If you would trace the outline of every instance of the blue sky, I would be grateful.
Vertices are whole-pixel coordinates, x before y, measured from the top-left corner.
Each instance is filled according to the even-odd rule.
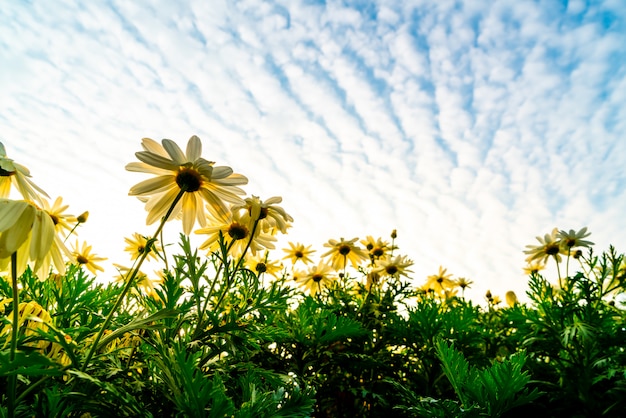
[[[487,289],[502,296],[509,289],[524,293],[524,247],[554,227],[577,230],[588,225],[598,251],[611,245],[626,251],[626,169],[626,10],[623,1],[248,1],[107,1],[7,1],[0,10],[0,137],[10,157],[30,168],[35,181],[54,198],[61,195],[74,213],[92,212],[80,235],[111,262],[126,263],[123,238],[135,232],[150,234],[142,204],[127,194],[130,187],[145,177],[124,171],[144,137],[173,139],[183,146],[193,133],[203,139],[203,156],[249,177],[248,194],[283,197],[283,207],[296,219],[287,239],[314,245],[320,255],[327,239],[387,236],[397,228],[400,251],[415,261],[413,278],[418,285],[442,265],[457,277],[466,277],[476,282],[468,295],[480,299]],[[181,225],[170,224],[168,230],[177,235]]]

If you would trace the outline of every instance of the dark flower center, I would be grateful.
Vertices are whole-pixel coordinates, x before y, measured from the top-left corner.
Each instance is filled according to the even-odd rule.
[[[383,248],[377,247],[372,250],[372,255],[374,255],[376,257],[380,257],[384,254],[384,250],[382,249]]]
[[[183,167],[179,169],[179,170],[176,176],[176,182],[178,186],[182,189],[184,188],[186,192],[195,192],[201,188],[202,182],[202,178],[200,173],[196,170],[192,168]]]
[[[57,225],[59,222],[59,217],[53,214],[49,214],[49,215],[52,220],[54,225]]]
[[[256,271],[260,273],[263,273],[267,271],[267,267],[265,263],[264,263],[261,262],[256,265]]]
[[[82,255],[78,255],[76,259],[79,264],[88,264],[89,262],[89,260],[83,256]]]
[[[234,240],[239,240],[243,239],[247,237],[249,233],[248,228],[245,226],[235,222],[230,225],[227,232],[228,232],[229,236]]]
[[[558,254],[560,249],[558,244],[548,244],[545,249],[545,253],[548,255],[554,255]]]
[[[137,250],[139,254],[143,254],[145,251],[145,247],[141,245],[140,244],[137,248]]]
[[[346,245],[341,245],[338,249],[338,251],[340,254],[345,256],[350,253],[351,249],[350,246]]]
[[[444,280],[445,279],[441,276],[439,276],[436,281],[437,281],[437,283],[441,284]]]
[[[317,283],[318,283],[323,279],[323,275],[321,274],[316,274],[312,275],[312,280]]]
[[[398,271],[398,270],[397,266],[393,265],[388,265],[385,270],[388,273],[386,274],[392,275],[396,274]]]
[[[569,248],[575,246],[577,240],[570,238],[565,241],[565,245]]]
[[[7,177],[14,175],[16,173],[13,171],[7,171],[0,167],[0,176]]]

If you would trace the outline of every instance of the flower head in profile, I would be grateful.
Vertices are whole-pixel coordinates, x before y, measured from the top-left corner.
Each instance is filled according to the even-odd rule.
[[[527,245],[528,250],[523,251],[529,256],[525,259],[529,263],[536,260],[545,263],[550,257],[554,257],[557,262],[561,262],[560,254],[563,252],[558,234],[558,229],[554,228],[550,234],[545,234],[544,237],[536,237],[540,244],[541,245]]]
[[[155,289],[155,285],[160,284],[163,280],[162,276],[156,279],[151,279],[148,275],[141,271],[137,271],[135,278],[134,277],[135,288],[141,291],[145,295],[157,299],[158,295]],[[127,267],[117,264],[112,265],[118,270],[119,274],[115,278],[116,282],[124,283],[128,280],[128,276],[131,269]]]
[[[583,227],[580,231],[577,232],[571,228],[568,232],[561,230],[556,234],[560,241],[563,252],[567,254],[571,253],[573,248],[584,247],[588,248],[595,244],[594,243],[583,239],[587,237],[592,233],[587,232],[587,227]]]
[[[11,159],[7,157],[4,145],[0,142],[0,198],[8,198],[10,193],[11,186],[15,187],[24,200],[28,200],[41,203],[42,199],[41,196],[49,198],[45,191],[38,187],[31,179],[30,171],[24,166],[15,162]]]
[[[447,269],[441,267],[440,265],[438,274],[428,276],[425,284],[423,288],[426,289],[431,289],[435,292],[439,294],[445,294],[445,292],[450,290],[454,288],[456,284],[454,280],[451,280],[452,274],[447,273]]]
[[[222,235],[225,243],[230,249],[229,253],[236,257],[242,256],[249,242],[249,250],[253,255],[262,249],[274,249],[274,243],[276,238],[259,230],[255,231],[253,237],[246,218],[244,218],[245,212],[240,209],[231,211],[224,215],[211,220],[211,225],[199,229],[194,232],[198,234],[208,235],[208,237],[198,248],[212,252],[218,251],[220,234]]]
[[[107,260],[107,258],[100,257],[92,253],[92,247],[85,242],[83,242],[80,246],[77,240],[72,252],[72,254],[76,263],[88,269],[92,274],[96,275],[98,270],[102,272],[105,270],[101,266],[96,263]]]
[[[142,140],[143,151],[135,153],[140,162],[129,163],[125,168],[130,171],[141,172],[157,175],[155,177],[141,182],[130,189],[129,195],[142,197],[149,196],[146,206],[148,213],[147,223],[151,224],[165,216],[180,192],[184,191],[182,198],[175,206],[169,219],[174,219],[182,211],[183,232],[188,236],[197,220],[201,226],[206,226],[206,217],[205,206],[213,215],[222,216],[229,212],[225,202],[239,204],[243,201],[240,196],[246,193],[237,186],[247,184],[247,178],[239,174],[235,174],[230,167],[214,167],[214,162],[208,161],[201,157],[202,146],[199,138],[194,135],[189,139],[185,154],[174,141],[163,139],[161,144],[147,137]]]
[[[331,256],[330,261],[334,269],[338,271],[346,268],[349,261],[355,269],[358,268],[360,262],[368,259],[367,253],[361,248],[356,245],[355,244],[358,238],[354,238],[351,240],[345,240],[341,237],[339,241],[332,239],[323,245],[331,249],[322,255],[322,257]]]
[[[312,296],[320,292],[323,288],[327,287],[337,279],[337,277],[334,273],[333,267],[322,261],[317,265],[313,266],[307,271],[305,275],[297,278],[298,284],[308,291]]]
[[[311,245],[305,247],[302,243],[298,243],[288,242],[290,248],[286,248],[282,250],[288,254],[282,259],[289,259],[294,266],[298,261],[300,261],[305,264],[313,263],[313,261],[310,257],[316,250],[311,249]]]
[[[461,277],[456,280],[456,286],[460,288],[464,293],[465,289],[470,288],[473,283],[474,282],[464,277]]]
[[[392,277],[398,277],[401,275],[408,277],[408,273],[413,273],[408,268],[414,264],[412,260],[409,259],[405,256],[397,256],[393,257],[387,256],[378,261],[376,267],[372,269],[373,272],[377,272],[383,276]]]
[[[17,269],[19,274],[26,270],[26,266],[30,265],[33,271],[42,279],[46,279],[52,262],[60,273],[65,273],[65,260],[63,256],[68,256],[69,252],[56,232],[52,217],[44,210],[40,209],[31,202],[0,199],[0,268],[5,269],[12,254],[16,252],[17,260]]]
[[[127,245],[124,250],[131,254],[131,260],[136,260],[140,257],[146,252],[149,251],[146,257],[157,261],[157,256],[156,252],[160,250],[156,242],[152,243],[150,248],[148,248],[148,238],[138,233],[133,233],[132,237],[125,237],[124,239]]]
[[[257,195],[244,199],[244,204],[233,206],[233,210],[243,209],[247,212],[242,216],[249,224],[251,229],[255,221],[259,220],[258,228],[262,231],[268,233],[273,234],[278,231],[285,234],[293,219],[290,215],[286,213],[284,209],[276,204],[283,202],[281,197],[272,197],[263,202]]]
[[[540,261],[534,260],[530,262],[523,268],[524,273],[527,275],[535,274],[544,269],[545,269],[545,264]]]

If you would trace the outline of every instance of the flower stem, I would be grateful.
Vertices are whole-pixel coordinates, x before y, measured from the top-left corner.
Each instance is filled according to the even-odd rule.
[[[15,356],[17,348],[17,342],[19,327],[19,293],[17,283],[17,251],[11,254],[11,269],[13,301],[13,305],[11,335],[11,342],[9,360],[11,364],[15,360]],[[17,374],[14,374],[9,377],[8,386],[8,417],[15,417],[15,400],[17,380]]]
[[[130,290],[142,264],[147,257],[150,251],[144,251],[139,258],[135,267],[127,274],[125,286],[120,294],[111,310],[107,316],[99,331],[81,368],[81,372],[85,372],[103,334],[110,323],[113,316],[123,301],[126,295]],[[177,204],[183,196],[186,191],[186,188],[181,188],[164,217],[162,218],[161,223],[146,247],[147,249],[157,239],[170,215]]]

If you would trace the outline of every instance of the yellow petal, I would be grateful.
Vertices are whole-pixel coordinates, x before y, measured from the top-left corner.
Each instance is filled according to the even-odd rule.
[[[155,154],[148,152],[136,152],[135,155],[139,160],[147,164],[160,168],[167,170],[174,171],[178,169],[179,165],[173,161],[165,157]]]
[[[130,189],[129,194],[130,196],[138,195],[142,195],[155,194],[163,192],[168,189],[174,189],[179,190],[175,182],[175,177],[172,175],[164,175],[145,180],[137,184]]]
[[[162,142],[164,148],[171,158],[173,162],[179,166],[184,164],[188,161],[180,148],[174,141],[167,139],[163,139]]]
[[[202,148],[202,144],[199,138],[194,134],[189,140],[187,144],[186,153],[187,160],[194,162],[201,157]]]

